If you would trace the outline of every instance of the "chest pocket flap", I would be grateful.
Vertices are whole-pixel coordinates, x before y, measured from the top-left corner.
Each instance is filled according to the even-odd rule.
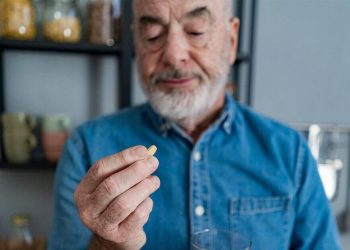
[[[288,246],[289,225],[291,210],[290,198],[287,196],[274,196],[270,197],[265,197],[249,198],[243,197],[230,199],[230,222],[231,230],[238,232],[244,235],[252,241],[252,249],[256,250],[259,249],[280,249],[278,250],[288,249],[287,244]]]

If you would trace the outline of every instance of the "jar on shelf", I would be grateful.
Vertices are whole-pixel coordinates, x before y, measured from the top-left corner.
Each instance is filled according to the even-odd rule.
[[[114,44],[113,33],[113,9],[112,0],[90,0],[88,7],[88,36],[89,42],[96,44],[101,44],[111,46]]]
[[[48,0],[47,4],[46,4],[44,13],[43,30],[43,35],[47,40],[57,42],[69,42],[74,43],[80,41],[81,37],[81,21],[79,17],[75,2],[74,0]]]
[[[27,40],[31,40],[35,39],[36,33],[36,29],[35,10],[33,4],[31,0],[0,0],[0,37],[12,39]]]
[[[121,41],[121,32],[122,26],[121,28],[122,23],[121,16],[121,11],[122,7],[121,4],[121,0],[113,0],[113,28],[114,42],[116,43],[120,43]]]
[[[47,0],[32,0],[34,8],[35,14],[36,24],[35,22],[36,30],[36,39],[41,40],[42,40],[42,28],[41,30],[43,19],[43,14],[44,2]]]
[[[12,250],[20,250],[33,249],[33,245],[34,246],[32,233],[30,227],[30,218],[28,215],[24,214],[16,214],[12,216],[11,220],[12,226],[9,237],[7,243],[7,249]]]

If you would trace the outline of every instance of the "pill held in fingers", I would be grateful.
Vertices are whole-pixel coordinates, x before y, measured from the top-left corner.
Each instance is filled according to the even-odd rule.
[[[148,148],[148,152],[149,156],[153,156],[157,150],[157,147],[154,145],[153,145]]]

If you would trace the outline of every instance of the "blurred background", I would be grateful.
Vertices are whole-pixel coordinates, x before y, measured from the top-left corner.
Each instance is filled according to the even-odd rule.
[[[1,131],[0,188],[0,240],[8,239],[16,226],[29,224],[30,233],[42,248],[49,233],[52,213],[52,186],[56,163],[65,140],[72,129],[87,120],[144,102],[145,98],[139,86],[132,46],[132,38],[128,29],[131,18],[131,1],[123,0],[0,0],[0,110],[2,114]],[[350,0],[235,0],[233,13],[241,19],[239,54],[231,73],[227,88],[239,101],[268,116],[288,124],[304,134],[319,165],[319,171],[341,233],[344,249],[350,249],[350,169],[350,79],[349,75],[350,63]]]

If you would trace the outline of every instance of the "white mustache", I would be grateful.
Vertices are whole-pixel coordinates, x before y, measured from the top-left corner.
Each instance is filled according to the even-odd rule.
[[[169,70],[167,71],[155,74],[151,79],[151,85],[155,85],[160,83],[161,82],[166,81],[170,79],[174,79],[189,78],[195,77],[200,79],[201,80],[203,79],[202,75],[198,73],[190,72],[183,72],[179,70]]]

